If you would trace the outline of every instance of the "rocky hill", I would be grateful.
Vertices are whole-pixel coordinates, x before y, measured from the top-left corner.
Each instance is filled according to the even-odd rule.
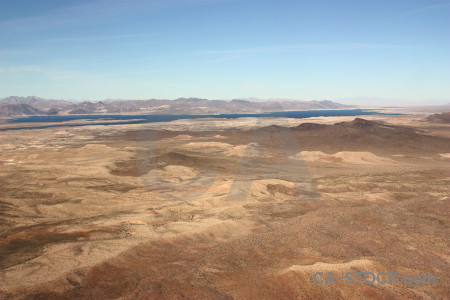
[[[432,136],[428,135],[409,127],[387,124],[383,122],[367,120],[356,117],[353,121],[336,123],[332,125],[309,123],[303,123],[295,127],[269,126],[254,130],[252,136],[251,142],[262,144],[266,141],[270,140],[280,148],[287,152],[294,151],[299,148],[309,151],[320,149],[327,153],[334,153],[338,151],[370,151],[376,153],[383,153],[387,151],[399,151],[403,153],[420,153],[425,155],[431,152],[442,151],[446,153],[450,151],[450,145],[447,138]],[[234,139],[244,144],[245,140],[239,140],[239,133],[235,133]]]
[[[450,112],[446,112],[445,113],[435,114],[431,115],[425,119],[428,121],[438,123],[450,123]]]

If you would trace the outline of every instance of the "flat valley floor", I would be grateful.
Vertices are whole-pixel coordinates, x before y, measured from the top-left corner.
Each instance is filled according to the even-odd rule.
[[[67,127],[0,132],[0,299],[447,299],[450,294],[450,226],[450,125],[428,123],[419,115],[398,116],[374,115],[361,118],[345,117],[294,119],[261,118],[182,120],[159,124]],[[349,272],[397,272],[402,275],[435,275],[438,281],[433,284],[348,284],[343,280],[320,285],[312,281],[315,272],[332,273],[337,277]]]

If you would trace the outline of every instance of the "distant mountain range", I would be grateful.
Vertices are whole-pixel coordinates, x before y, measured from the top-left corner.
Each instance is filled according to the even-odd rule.
[[[309,110],[332,109],[347,109],[356,108],[356,106],[350,105],[345,105],[327,100],[300,101],[285,99],[274,99],[264,100],[252,98],[250,99],[235,99],[230,101],[222,100],[213,100],[194,98],[180,98],[173,100],[162,100],[158,99],[142,100],[114,100],[77,102],[62,100],[46,99],[33,96],[23,97],[12,96],[0,99],[0,116],[39,115],[46,115],[89,114],[123,113],[150,114],[210,114],[233,113],[256,113],[280,111]]]

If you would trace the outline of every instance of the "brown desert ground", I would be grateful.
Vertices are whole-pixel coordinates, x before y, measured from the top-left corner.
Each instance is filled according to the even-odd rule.
[[[0,299],[447,299],[450,294],[449,272],[450,268],[449,226],[450,214],[450,124],[427,121],[424,115],[372,115],[361,117],[327,117],[304,119],[261,118],[180,120],[171,122],[136,125],[65,127],[0,132]],[[312,280],[316,272],[342,274],[360,272],[394,272],[405,275],[435,275],[436,284],[347,284],[343,281],[319,285]],[[0,124],[4,129],[12,124]]]

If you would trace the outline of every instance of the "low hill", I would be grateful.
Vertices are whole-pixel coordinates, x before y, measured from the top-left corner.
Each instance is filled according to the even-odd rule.
[[[445,138],[428,135],[409,127],[393,125],[382,122],[357,118],[349,122],[342,122],[331,125],[308,123],[304,123],[294,127],[269,126],[254,130],[250,140],[246,136],[242,135],[242,141],[238,132],[233,135],[234,143],[248,144],[252,142],[264,145],[269,143],[275,145],[278,149],[282,149],[287,152],[296,151],[300,149],[307,151],[314,151],[318,149],[326,153],[335,153],[339,151],[369,151],[375,153],[383,153],[387,151],[398,151],[402,153],[420,153],[424,154],[440,152],[445,153],[450,152],[450,145],[449,140]]]
[[[425,119],[428,121],[438,123],[450,123],[450,112],[446,112],[445,113],[435,114],[431,115]]]

